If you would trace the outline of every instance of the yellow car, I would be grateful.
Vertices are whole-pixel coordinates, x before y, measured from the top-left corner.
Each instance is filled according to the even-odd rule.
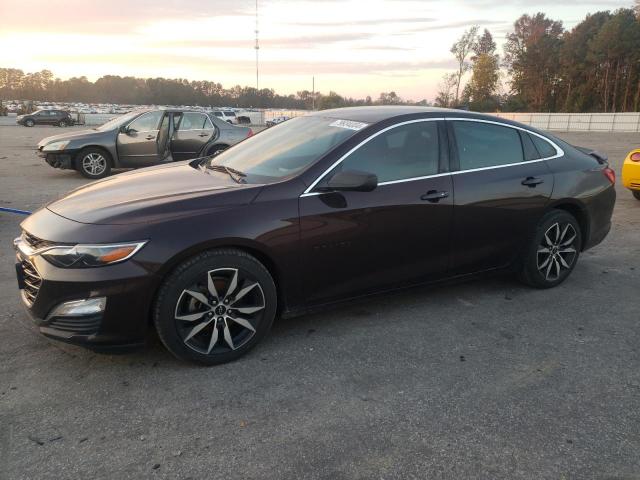
[[[630,189],[636,199],[640,200],[640,149],[635,149],[630,152],[625,159],[622,170],[622,179],[624,187]]]

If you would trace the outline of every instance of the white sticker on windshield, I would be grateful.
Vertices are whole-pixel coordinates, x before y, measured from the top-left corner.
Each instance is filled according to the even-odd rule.
[[[358,131],[368,126],[368,124],[360,122],[347,120],[337,120],[332,123],[328,126],[343,128]]]

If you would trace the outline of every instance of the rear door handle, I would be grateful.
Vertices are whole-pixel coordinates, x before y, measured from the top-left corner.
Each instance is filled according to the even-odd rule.
[[[421,196],[421,200],[425,200],[433,203],[437,203],[440,200],[449,196],[449,192],[447,191],[442,191],[430,190],[425,194]]]
[[[207,133],[202,133],[197,136],[202,137],[206,137],[210,135]]]
[[[152,140],[156,138],[155,136],[151,135],[147,135],[145,138],[148,140]]]
[[[531,188],[537,187],[535,186],[544,182],[544,180],[538,177],[527,177],[526,179],[521,182],[521,184],[527,186]]]

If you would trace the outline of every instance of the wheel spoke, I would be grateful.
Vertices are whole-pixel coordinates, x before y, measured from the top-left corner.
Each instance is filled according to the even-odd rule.
[[[255,329],[248,320],[243,318],[237,317],[227,317],[231,320],[249,330],[255,333]]]
[[[237,287],[238,283],[238,270],[234,268],[234,273],[227,290],[225,296],[225,298],[227,298],[234,292]]]
[[[184,290],[184,292],[188,294],[197,300],[201,303],[208,306],[209,305],[208,300],[204,294],[190,290]]]
[[[225,320],[224,333],[224,338],[226,342],[232,350],[235,350],[235,348],[230,332],[228,325],[228,324]]]
[[[182,315],[176,315],[175,318],[179,320],[184,321],[190,322],[198,320],[202,318],[207,312],[197,312],[197,313]]]
[[[559,261],[555,258],[554,259],[554,263],[556,270],[556,278],[559,278],[560,274],[561,268]]]
[[[208,290],[211,295],[215,298],[218,299],[219,297],[218,293],[211,275],[211,271],[210,270],[207,274],[207,278]]]
[[[541,265],[540,263],[538,268],[541,270],[545,268],[551,260],[552,256],[551,257],[550,253]]]
[[[256,282],[246,287],[242,288],[234,298],[233,302],[230,303],[230,305],[233,305],[241,299],[250,291],[259,284]]]
[[[574,254],[576,253],[576,249],[572,247],[567,247],[569,248],[564,248],[557,251],[561,254],[570,254],[568,253]]]
[[[570,269],[569,265],[561,255],[558,255],[557,257],[557,261],[559,261],[559,264],[564,267],[568,269],[569,267]]]
[[[193,337],[211,323],[212,319],[209,320],[201,323],[193,328],[184,340],[185,343]]]
[[[207,351],[207,354],[210,353],[213,348],[217,342],[218,341],[219,331],[216,324],[214,326],[209,344]]]
[[[563,242],[566,236],[568,231],[571,226],[568,222],[567,224],[564,229],[563,229],[559,239],[558,238],[558,243],[559,243]]]
[[[550,257],[548,265],[546,271],[545,277],[548,281],[551,270],[551,269],[553,265],[552,257]]]
[[[247,307],[234,307],[234,310],[244,314],[252,314],[261,310],[265,308],[265,304],[261,306]]]

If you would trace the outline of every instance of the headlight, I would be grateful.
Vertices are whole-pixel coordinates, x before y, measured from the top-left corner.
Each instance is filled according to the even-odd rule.
[[[43,151],[60,151],[65,149],[66,147],[70,142],[70,141],[66,140],[68,141],[60,141],[51,143],[43,147]]]
[[[130,258],[146,244],[146,241],[140,242],[104,245],[90,245],[58,246],[47,250],[40,255],[55,266],[65,268],[86,268],[104,266],[124,261]]]

